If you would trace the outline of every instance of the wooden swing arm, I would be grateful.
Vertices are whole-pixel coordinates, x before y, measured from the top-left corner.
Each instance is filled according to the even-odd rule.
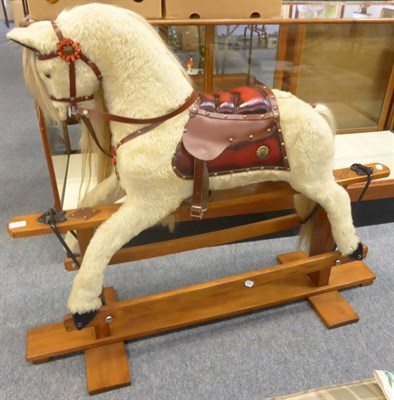
[[[214,192],[207,211],[204,215],[204,219],[222,217],[232,215],[237,215],[284,210],[293,208],[293,195],[297,193],[285,182],[267,182],[234,189]],[[57,224],[58,231],[63,234],[71,230],[82,230],[95,229],[106,220],[119,208],[121,204],[112,204],[97,206],[98,213],[86,219],[72,217],[78,210],[71,210],[66,212],[67,221]],[[21,238],[48,234],[52,233],[51,227],[36,221],[42,214],[31,214],[12,218],[8,225],[8,233],[13,238]],[[360,176],[349,168],[334,170],[334,175],[338,184],[346,188],[350,185],[366,182],[367,176]],[[365,164],[374,169],[372,180],[387,178],[390,174],[390,170],[387,166],[377,163]],[[189,204],[184,203],[173,213],[176,222],[191,221]]]

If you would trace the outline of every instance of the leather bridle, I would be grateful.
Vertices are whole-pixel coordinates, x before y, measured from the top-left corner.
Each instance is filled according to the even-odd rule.
[[[64,37],[56,22],[51,21],[54,30],[59,40],[57,44],[57,50],[48,54],[37,54],[37,60],[47,60],[58,57],[69,63],[70,97],[58,98],[50,96],[51,100],[69,104],[68,117],[71,120],[83,121],[97,146],[106,155],[112,158],[113,163],[116,167],[116,151],[119,146],[154,129],[162,123],[186,110],[194,103],[198,96],[197,92],[193,91],[183,104],[174,110],[162,115],[158,117],[141,119],[120,116],[100,111],[83,108],[79,108],[76,104],[93,99],[95,95],[76,96],[76,82],[75,61],[80,60],[86,63],[94,73],[100,82],[103,77],[100,70],[95,63],[91,60],[81,51],[79,43]],[[91,118],[130,124],[149,124],[125,136],[117,145],[111,147],[111,153],[104,150],[100,144],[90,120]]]
[[[86,63],[94,73],[100,82],[102,79],[102,75],[100,70],[95,63],[91,60],[82,52],[78,43],[69,38],[65,38],[57,25],[55,21],[51,21],[52,26],[59,40],[57,44],[57,50],[48,54],[37,54],[37,60],[47,60],[58,57],[69,63],[69,74],[70,96],[63,98],[57,98],[53,96],[50,96],[51,100],[64,103],[69,103],[71,108],[76,108],[78,103],[94,99],[94,94],[76,97],[76,82],[75,63],[78,59]]]

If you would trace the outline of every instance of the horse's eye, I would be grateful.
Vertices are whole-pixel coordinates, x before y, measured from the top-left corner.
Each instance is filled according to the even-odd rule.
[[[45,72],[44,74],[46,78],[50,79],[51,78],[51,74],[49,72]]]

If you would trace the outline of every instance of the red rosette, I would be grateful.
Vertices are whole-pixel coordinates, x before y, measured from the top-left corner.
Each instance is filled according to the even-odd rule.
[[[75,62],[80,56],[80,47],[79,43],[75,42],[71,39],[67,38],[63,38],[57,45],[57,52],[60,58],[67,62]]]

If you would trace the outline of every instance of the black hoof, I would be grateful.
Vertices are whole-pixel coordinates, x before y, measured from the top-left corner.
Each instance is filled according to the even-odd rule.
[[[94,310],[86,313],[81,314],[77,313],[73,314],[72,313],[73,321],[77,330],[81,330],[93,320],[97,314],[99,310]]]
[[[360,241],[355,251],[347,256],[355,260],[361,260],[363,257],[363,245]]]

